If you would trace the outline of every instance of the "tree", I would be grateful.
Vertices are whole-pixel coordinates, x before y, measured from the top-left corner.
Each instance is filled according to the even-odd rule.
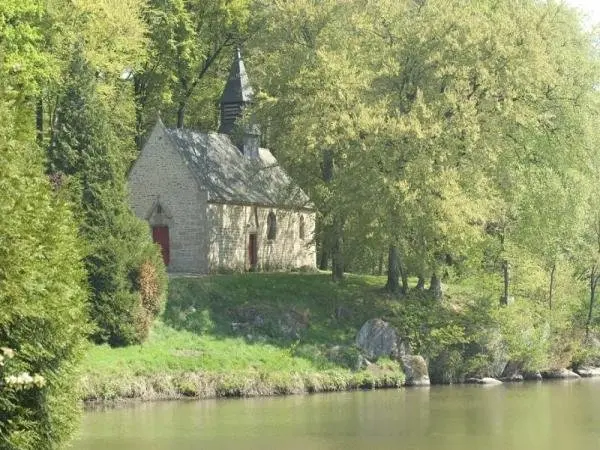
[[[219,0],[202,1],[164,0],[151,0],[145,14],[149,41],[147,58],[134,72],[137,113],[138,144],[141,148],[142,137],[155,120],[157,111],[161,112],[168,123],[172,111],[177,128],[182,128],[186,120],[194,127],[215,128],[218,117],[216,100],[224,84],[224,74],[230,63],[233,48],[244,41],[250,15],[250,2],[246,0],[229,1]],[[191,103],[196,107],[189,112]]]
[[[375,67],[383,67],[377,86],[378,96],[386,96],[389,121],[398,125],[388,125],[390,141],[396,140],[401,146],[385,146],[382,181],[404,189],[399,200],[404,206],[392,214],[403,214],[404,236],[411,251],[423,265],[419,272],[428,271],[436,283],[446,255],[477,260],[484,241],[484,223],[491,238],[496,240],[504,287],[503,302],[509,299],[510,265],[518,260],[520,254],[532,254],[546,259],[550,268],[559,248],[567,248],[573,235],[560,226],[560,222],[572,223],[567,206],[570,200],[580,204],[582,190],[573,182],[582,176],[589,159],[585,154],[586,123],[591,116],[590,101],[597,72],[590,37],[585,34],[572,11],[559,4],[520,3],[517,14],[509,2],[484,2],[474,3],[429,1],[425,3],[405,2],[383,2],[375,11],[373,34],[380,38],[379,51],[373,51]],[[545,257],[523,230],[534,230],[543,237]],[[544,207],[552,192],[566,202],[560,207]]]
[[[360,18],[360,5],[333,1],[317,2],[296,0],[290,2],[269,4],[263,9],[264,32],[256,35],[248,43],[252,75],[259,92],[258,99],[260,104],[255,112],[265,126],[263,134],[280,161],[307,192],[320,212],[318,228],[321,234],[317,237],[321,254],[325,261],[331,257],[333,281],[341,280],[347,263],[345,259],[345,232],[349,225],[357,223],[364,198],[358,185],[362,186],[365,173],[360,170],[364,148],[363,130],[371,126],[371,112],[362,97],[371,73],[362,69],[361,63],[367,54],[360,52],[360,41],[347,25]]]
[[[0,203],[2,232],[0,238],[0,343],[4,360],[0,366],[0,447],[10,449],[55,449],[67,440],[77,425],[79,399],[73,386],[77,383],[76,365],[82,354],[88,329],[85,304],[86,296],[80,244],[76,236],[75,224],[64,192],[51,190],[51,186],[43,171],[43,153],[36,145],[35,121],[36,97],[45,83],[57,74],[61,63],[44,48],[44,29],[47,12],[41,3],[36,1],[9,1],[0,3],[0,15],[4,20],[0,32],[0,111]]]
[[[133,144],[133,139],[126,141],[115,133],[106,106],[99,101],[96,75],[80,51],[74,54],[68,79],[57,108],[56,124],[49,151],[48,171],[55,176],[65,177],[77,208],[81,236],[85,239],[87,249],[85,261],[91,293],[91,317],[97,327],[93,334],[94,340],[115,345],[125,345],[142,342],[147,336],[152,321],[160,311],[166,288],[166,278],[157,247],[151,243],[147,226],[137,219],[128,207],[125,180],[129,149]],[[142,280],[157,288],[150,290],[141,284]]]
[[[0,447],[12,449],[37,449],[56,448],[73,432],[77,424],[78,406],[77,392],[72,386],[77,383],[76,364],[82,355],[87,332],[85,303],[84,272],[80,260],[81,254],[71,216],[61,193],[53,194],[42,172],[41,155],[35,144],[15,141],[4,126],[11,118],[3,111],[2,145],[0,153],[3,168],[0,174],[2,213],[0,221],[3,231],[0,241],[0,269],[3,281],[0,290],[0,345],[14,350],[16,354],[12,366],[15,374],[26,373],[38,376],[45,383],[30,389],[21,389],[6,384],[8,379],[0,382]]]

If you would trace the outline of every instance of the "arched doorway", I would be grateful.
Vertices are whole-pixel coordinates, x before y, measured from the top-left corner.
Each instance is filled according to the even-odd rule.
[[[171,263],[170,251],[170,233],[169,227],[172,222],[172,217],[161,203],[159,198],[157,198],[146,216],[151,228],[153,242],[158,244],[160,246],[163,260],[166,267]]]
[[[168,266],[170,261],[170,251],[169,234],[169,230],[168,226],[161,225],[159,226],[152,226],[152,237],[154,242],[158,244],[161,248],[162,255],[165,266]]]

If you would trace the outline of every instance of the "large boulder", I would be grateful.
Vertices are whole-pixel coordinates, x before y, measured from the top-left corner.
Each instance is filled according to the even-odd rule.
[[[524,370],[523,375],[524,380],[529,381],[542,381],[543,379],[542,375],[540,371],[525,371]]]
[[[575,372],[582,377],[588,378],[591,377],[599,377],[600,375],[600,368],[596,367],[592,367],[584,366],[583,367],[579,367]]]
[[[544,379],[577,379],[581,378],[579,375],[572,371],[565,368],[559,369],[553,369],[542,371],[541,374]]]
[[[402,364],[405,375],[405,385],[410,386],[429,386],[430,382],[427,365],[423,357],[418,355],[407,355],[401,357],[400,360]]]
[[[473,384],[486,385],[490,386],[495,385],[501,385],[502,381],[499,380],[494,378],[488,377],[484,377],[482,378],[469,378],[465,380],[466,383]]]
[[[395,328],[381,319],[371,319],[364,324],[359,331],[356,338],[356,345],[367,359],[371,360],[375,360],[381,357],[389,357],[394,359],[398,359],[407,354],[405,346],[401,341]]]

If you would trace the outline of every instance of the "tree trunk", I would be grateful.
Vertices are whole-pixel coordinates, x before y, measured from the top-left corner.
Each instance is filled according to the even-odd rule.
[[[503,293],[500,299],[500,305],[507,306],[509,302],[510,288],[510,273],[509,262],[507,258],[503,258],[501,263],[501,267],[503,279]],[[499,236],[502,254],[505,250],[505,237],[504,230],[503,228]]]
[[[182,128],[184,127],[184,120],[186,108],[186,102],[182,101],[179,104],[177,112],[177,128],[181,129]]]
[[[510,278],[509,265],[508,260],[504,259],[502,261],[503,285],[503,292],[502,296],[500,300],[501,305],[507,306],[508,304],[510,288]]]
[[[43,101],[41,97],[37,99],[36,108],[36,140],[39,146],[43,146],[44,136],[44,116]]]
[[[399,261],[399,265],[400,275],[402,283],[401,292],[404,296],[405,295],[407,294],[409,290],[408,281],[408,275],[406,271],[403,267],[401,261]]]
[[[442,298],[442,293],[443,295],[442,289],[441,280],[437,275],[435,272],[431,275],[429,291],[433,295],[434,299],[438,300]]]
[[[342,228],[338,225],[334,231],[334,242],[332,254],[332,280],[336,282],[343,280],[344,275],[343,250],[343,241]]]
[[[553,293],[554,289],[555,282],[556,262],[554,262],[551,269],[550,275],[549,296],[549,309],[552,310]]]
[[[328,269],[329,261],[329,252],[322,246],[321,250],[321,254],[320,258],[319,267],[320,270],[326,270]]]
[[[344,266],[343,257],[343,230],[344,224],[342,219],[335,213],[333,213],[333,224],[331,232],[331,245],[332,275],[332,280],[337,282],[343,279]],[[321,166],[323,181],[328,184],[331,183],[334,177],[334,156],[332,151],[328,149],[322,151],[323,160]]]
[[[383,268],[384,252],[381,252],[379,256],[377,271],[377,275],[381,276],[383,272]]]
[[[588,340],[593,316],[593,312],[595,301],[597,284],[599,280],[599,276],[597,274],[597,268],[595,264],[591,269],[589,283],[590,289],[590,295],[588,309],[588,314],[586,322],[586,340]]]
[[[421,274],[419,274],[417,283],[416,288],[417,290],[422,291],[425,289],[425,277]]]
[[[388,292],[394,293],[398,292],[400,287],[399,283],[400,269],[398,259],[397,251],[397,247],[391,244],[388,251],[388,261],[387,278],[387,282],[385,288]]]

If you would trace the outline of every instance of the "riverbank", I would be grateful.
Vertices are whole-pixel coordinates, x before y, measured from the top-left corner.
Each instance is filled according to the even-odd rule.
[[[381,298],[379,277],[350,276],[343,286],[333,285],[325,274],[242,274],[194,278],[171,278],[168,303],[161,320],[155,324],[147,341],[143,345],[121,348],[94,346],[90,348],[83,365],[81,398],[86,401],[102,401],[124,399],[169,399],[186,397],[201,398],[271,395],[394,387],[400,386],[404,378],[399,362],[384,359],[362,370],[354,370],[359,353],[350,346],[359,327],[372,314],[387,312],[385,305],[374,306]]]
[[[383,291],[384,277],[351,275],[341,284],[331,283],[327,273],[302,274],[278,273],[274,274],[243,274],[171,279],[169,297],[164,313],[143,345],[121,348],[94,346],[89,349],[82,368],[81,398],[86,402],[134,399],[216,398],[221,397],[277,395],[391,387],[400,387],[405,379],[398,361],[382,359],[372,364],[367,363],[354,345],[356,335],[361,326],[371,318],[382,318],[394,326],[405,345],[414,354],[422,354],[429,362],[430,375],[434,383],[462,382],[470,378],[500,377],[507,362],[518,360],[518,366],[527,371],[569,366],[574,358],[581,354],[577,329],[564,325],[572,312],[567,307],[547,313],[529,298],[518,300],[508,308],[499,308],[495,283],[485,280],[446,284],[445,299],[436,302],[425,292],[415,290],[407,297],[391,296]]]
[[[90,349],[85,364],[85,372],[81,379],[82,399],[87,402],[130,400],[160,400],[186,398],[248,397],[398,387],[402,385],[404,376],[399,364],[389,360],[379,362],[370,366],[365,370],[356,371],[334,364],[320,364],[302,357],[294,356],[292,349],[278,347],[265,343],[248,343],[244,338],[219,338],[212,336],[197,336],[190,332],[173,329],[163,323],[156,323],[148,341],[144,346],[114,349],[102,346]]]

